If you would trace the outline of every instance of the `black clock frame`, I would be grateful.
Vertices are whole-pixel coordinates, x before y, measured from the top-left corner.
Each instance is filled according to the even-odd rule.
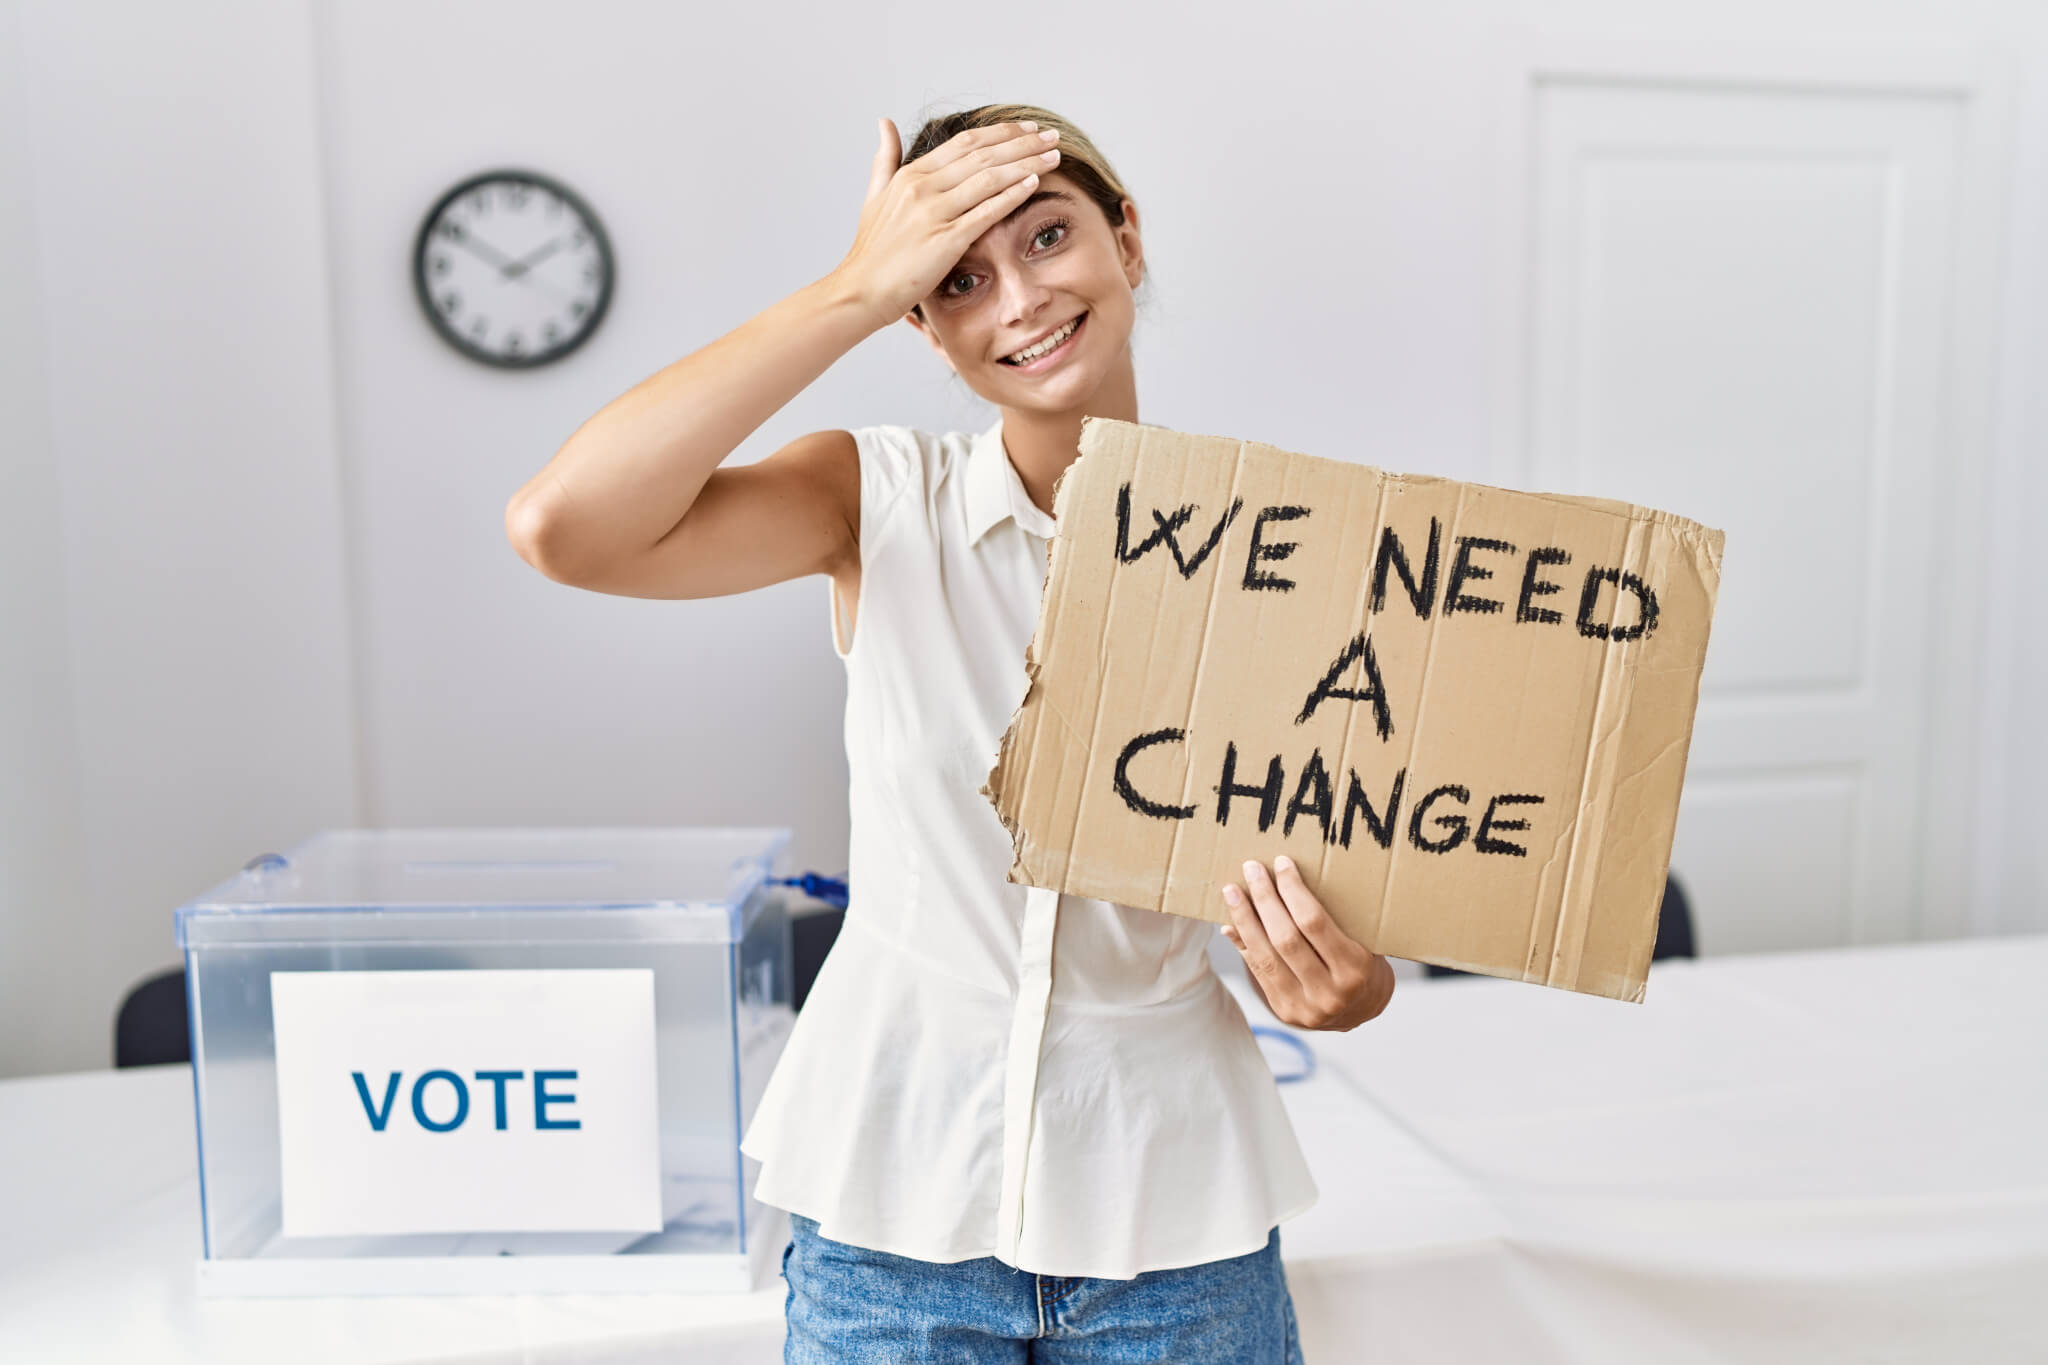
[[[499,369],[529,369],[559,361],[580,348],[599,328],[608,310],[616,280],[616,264],[609,238],[598,216],[581,197],[556,180],[538,172],[517,168],[499,168],[472,175],[444,193],[428,211],[416,236],[412,271],[415,296],[436,334],[465,357]],[[508,181],[526,183],[558,196],[589,225],[605,274],[588,322],[572,341],[558,347],[515,358],[479,348],[445,322],[434,303],[426,276],[426,256],[436,222],[452,203],[485,184]]]

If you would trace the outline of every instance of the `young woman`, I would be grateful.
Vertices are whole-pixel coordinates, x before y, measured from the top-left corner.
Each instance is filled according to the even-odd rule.
[[[833,642],[848,671],[846,742],[851,778],[850,912],[742,1144],[761,1164],[758,1196],[789,1211],[788,1361],[1159,1361],[1273,1365],[1301,1359],[1276,1229],[1315,1195],[1270,1073],[1240,1010],[1209,966],[1210,924],[1008,884],[1010,840],[980,789],[1027,683],[1023,663],[1042,595],[1054,481],[1075,458],[1084,415],[1138,420],[1130,338],[1143,260],[1137,211],[1108,162],[1072,124],[1034,106],[992,105],[931,120],[904,156],[886,119],[852,248],[831,272],[617,398],[583,425],[507,507],[508,534],[524,558],[551,578],[597,591],[666,599],[736,593],[812,573],[830,578]],[[1394,990],[1390,965],[1335,927],[1290,861],[1218,889],[1253,980],[1277,1018],[1299,1027],[1347,1029],[1378,1015]],[[1001,417],[979,435],[887,425],[807,434],[750,466],[719,467],[743,440],[850,348],[901,318]]]

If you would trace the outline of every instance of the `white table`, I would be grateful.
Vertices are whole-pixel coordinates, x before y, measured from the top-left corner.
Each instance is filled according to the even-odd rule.
[[[2048,1280],[2048,993],[2048,936],[1656,964],[1641,1007],[1486,979],[1404,980],[1387,1015],[1348,1036],[1311,1035],[1321,1063],[1316,1079],[1282,1089],[1323,1193],[1317,1207],[1283,1227],[1283,1245],[1311,1365],[1354,1361],[1591,1362],[2048,1361],[2048,1330],[2030,1310]],[[779,1361],[781,1281],[748,1295],[198,1301],[192,1287],[199,1237],[188,1073],[181,1067],[0,1082],[0,1359],[44,1361]]]
[[[1321,1042],[1322,1057],[1427,1149],[1491,1198],[1520,1271],[1530,1329],[1560,1360],[1597,1361],[2048,1361],[2048,935],[1656,963],[1641,1007],[1488,979],[1450,978],[1402,996],[1373,1025]]]
[[[182,1065],[0,1082],[0,1361],[249,1362],[605,1361],[780,1362],[784,1287],[778,1277],[749,1295],[462,1297],[398,1299],[200,1300],[194,1294],[194,1264],[200,1245],[190,1074]],[[1419,1305],[1455,1293],[1498,1254],[1501,1220],[1485,1201],[1333,1075],[1284,1088],[1313,1167],[1337,1171],[1360,1152],[1370,1152],[1383,1184],[1339,1181],[1312,1211],[1282,1228],[1291,1272],[1336,1282],[1370,1272],[1374,1294]]]

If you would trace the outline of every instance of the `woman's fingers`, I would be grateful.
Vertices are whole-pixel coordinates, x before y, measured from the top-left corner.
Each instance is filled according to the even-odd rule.
[[[958,234],[962,250],[1022,202],[1039,185],[1039,174],[1032,172],[970,208],[952,223],[952,230]]]
[[[1265,866],[1257,860],[1247,860],[1244,866],[1247,887],[1267,939],[1298,980],[1312,990],[1327,978],[1327,966],[1300,928]]]
[[[1235,885],[1225,885],[1223,893],[1231,918],[1232,941],[1243,957],[1247,967],[1258,979],[1269,1002],[1277,1005],[1298,991],[1300,986],[1292,971],[1271,944],[1265,932],[1262,920],[1244,891]]]
[[[1374,955],[1333,920],[1318,898],[1311,892],[1292,859],[1283,855],[1275,861],[1274,880],[1296,926],[1328,971],[1328,984],[1337,999],[1347,1000],[1368,982]]]
[[[1033,193],[1042,187],[1042,173],[1018,165],[994,169],[988,173],[992,187],[984,193],[980,176],[952,193],[958,199],[948,199],[938,211],[944,225],[941,230],[956,259],[974,246],[976,241],[1014,211]]]
[[[1059,157],[1053,130],[1024,129],[1019,124],[1000,125],[1011,133],[976,149],[948,165],[925,172],[925,181],[948,216],[957,217],[1024,174],[1047,172],[1058,164]]]
[[[884,117],[879,119],[879,145],[871,169],[871,174],[864,202],[864,206],[882,193],[901,166],[901,153],[900,136],[891,119]]]
[[[1040,137],[1040,132],[1032,121],[1016,121],[965,130],[946,143],[919,158],[913,165],[935,190],[951,189],[979,170],[1053,145],[1054,139]]]
[[[1293,860],[1283,855],[1275,860],[1273,878],[1278,894],[1287,907],[1296,926],[1321,959],[1332,966],[1345,959],[1365,954],[1367,950],[1336,924],[1320,901],[1310,890]]]

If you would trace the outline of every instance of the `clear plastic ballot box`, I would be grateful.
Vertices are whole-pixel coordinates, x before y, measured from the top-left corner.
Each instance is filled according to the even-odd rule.
[[[790,832],[750,828],[334,830],[261,858],[175,912],[189,995],[202,1210],[201,1293],[223,1295],[739,1291],[755,1287],[786,1241],[786,1220],[752,1199],[754,1170],[737,1145],[793,1022],[788,904],[771,879]]]

